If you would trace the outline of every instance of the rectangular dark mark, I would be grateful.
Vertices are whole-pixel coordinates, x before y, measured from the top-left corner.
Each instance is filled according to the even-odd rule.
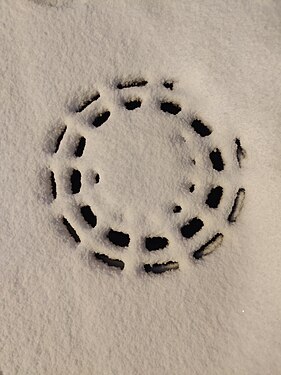
[[[52,170],[50,175],[51,183],[51,187],[53,198],[56,199],[57,195],[56,183],[54,173]]]
[[[240,188],[237,193],[233,204],[232,209],[228,217],[228,221],[232,223],[236,221],[242,209],[244,203],[245,195],[245,190],[244,188]]]
[[[217,186],[217,187],[211,189],[208,195],[207,199],[205,203],[211,208],[216,208],[219,206],[221,199],[223,195],[223,189],[221,186]]]
[[[213,131],[200,120],[195,118],[191,123],[191,127],[192,127],[194,131],[202,137],[204,137],[209,136],[212,132]]]
[[[80,238],[73,227],[71,225],[65,217],[63,217],[63,223],[67,229],[70,235],[72,236],[76,243],[80,243],[81,242]]]
[[[79,140],[79,142],[75,151],[75,156],[77,157],[81,157],[83,154],[86,143],[86,139],[83,137],[82,136]]]
[[[98,114],[94,119],[92,123],[93,126],[98,127],[99,127],[109,119],[110,115],[110,111],[105,111],[105,112]]]
[[[55,144],[55,149],[54,153],[57,153],[58,149],[59,151],[60,144],[62,140],[67,129],[67,127],[65,126],[57,139],[56,146]]]
[[[139,80],[134,80],[121,83],[123,82],[119,82],[117,85],[118,90],[119,89],[122,89],[134,87],[142,87],[146,85],[147,85],[148,81],[147,81],[143,79],[137,79]]]
[[[98,93],[97,93],[93,95],[88,98],[84,99],[82,103],[80,104],[76,110],[77,113],[79,113],[81,112],[92,103],[100,98],[100,94]]]
[[[124,262],[118,259],[113,259],[104,254],[98,253],[96,252],[93,254],[97,260],[101,261],[111,267],[119,268],[119,269],[123,270],[125,266]]]
[[[76,194],[80,192],[81,188],[81,172],[79,170],[73,169],[70,178],[72,194]]]
[[[200,247],[201,248],[197,250],[193,253],[193,257],[196,259],[199,259],[211,253],[215,250],[222,244],[223,238],[223,234],[219,233],[217,233],[213,238]]]
[[[236,149],[236,155],[239,166],[241,169],[241,165],[242,161],[246,156],[246,152],[241,145],[241,143],[239,139],[237,138],[235,139]]]
[[[179,264],[178,262],[170,261],[166,263],[154,263],[153,265],[147,264],[144,265],[144,270],[148,273],[153,272],[151,273],[160,274],[168,271],[175,270],[179,269]]]

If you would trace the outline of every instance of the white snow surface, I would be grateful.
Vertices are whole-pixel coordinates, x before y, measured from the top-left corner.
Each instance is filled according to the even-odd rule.
[[[280,283],[281,202],[280,198],[281,122],[281,6],[278,1],[182,0],[163,1],[95,0],[0,0],[1,90],[0,186],[1,198],[0,225],[0,333],[0,371],[5,375],[174,374],[279,375],[281,370],[281,312]],[[195,262],[191,254],[218,232],[224,233],[222,245],[207,256]],[[157,274],[143,272],[142,264],[178,260],[180,269]],[[242,186],[246,192],[244,206],[235,224],[227,221],[236,192]],[[180,227],[197,215],[205,225],[191,240],[181,237]],[[108,228],[130,234],[130,245],[126,248],[117,248],[104,236]],[[144,238],[151,236],[164,236],[170,241],[167,248],[153,252],[145,251]],[[215,185],[223,186],[223,197],[217,210],[205,206],[207,192]],[[88,255],[96,251],[125,262],[124,270],[113,269]],[[223,172],[213,171],[208,155],[216,147],[222,151],[225,167]],[[72,167],[82,172],[82,187],[80,194],[71,194],[69,178]],[[97,218],[97,226],[91,230],[78,211],[81,205],[90,205]],[[201,137],[189,127],[193,118],[201,119],[213,132],[209,137]],[[161,100],[180,104],[181,112],[175,116],[160,110]],[[240,169],[235,156],[235,138],[239,139],[247,154]],[[118,89],[116,84],[141,78],[148,82],[146,86]],[[81,135],[87,140],[82,158],[73,157],[75,143]],[[87,96],[98,92],[101,96],[80,113],[74,112]],[[76,244],[61,222],[66,217],[80,237],[82,243]],[[110,110],[110,118],[97,129],[90,124],[96,115]],[[124,100],[141,99],[141,107],[130,112],[124,106]],[[50,170],[54,172],[57,185],[57,199],[51,197]],[[67,129],[58,152],[54,153],[55,142],[65,125]],[[172,90],[163,87],[164,80],[175,82]],[[172,210],[177,203],[183,210],[175,215]],[[94,184],[95,172],[100,174],[100,183]],[[190,185],[195,184],[195,192],[189,193]]]

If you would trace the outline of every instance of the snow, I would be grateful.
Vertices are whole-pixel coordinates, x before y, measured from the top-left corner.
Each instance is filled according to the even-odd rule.
[[[279,375],[281,366],[280,297],[280,165],[280,141],[281,7],[277,1],[236,2],[228,1],[109,1],[66,0],[60,1],[2,0],[0,4],[1,50],[1,149],[0,282],[2,301],[0,308],[0,372],[6,374],[220,374]],[[129,247],[116,247],[105,237],[110,228],[130,235]],[[160,274],[146,273],[143,264],[178,262],[179,267]],[[204,227],[190,239],[183,237],[181,229],[196,217],[203,221]],[[163,250],[149,251],[144,246],[146,237],[166,237],[170,243]],[[205,205],[210,188],[223,186],[223,195],[217,209]],[[95,252],[124,262],[124,270],[108,266],[94,257]],[[94,229],[81,216],[80,208],[88,204],[98,219]],[[70,177],[73,169],[81,171],[81,192],[71,194]],[[213,169],[209,154],[216,149],[220,149],[224,165],[222,172]],[[213,132],[203,138],[190,126],[195,118],[200,120]],[[178,104],[181,110],[175,115],[160,110],[163,101]],[[63,224],[63,216],[73,226],[81,242],[76,243]],[[146,80],[147,85],[118,89],[118,83]],[[111,112],[108,120],[98,127],[92,125],[95,118],[106,111]],[[83,155],[75,158],[74,153],[81,137],[87,139]],[[99,97],[79,113],[78,108],[84,100],[99,93]],[[140,99],[141,107],[127,111],[124,102]],[[50,171],[56,179],[57,198],[52,197]],[[243,151],[237,161],[235,139],[240,140]],[[195,260],[191,254],[201,248],[206,256]],[[55,154],[56,141],[66,125],[66,131]],[[237,210],[230,216],[238,189],[243,189],[236,202]],[[173,90],[162,85],[164,81],[173,82]],[[183,207],[180,213],[172,212],[175,205]]]

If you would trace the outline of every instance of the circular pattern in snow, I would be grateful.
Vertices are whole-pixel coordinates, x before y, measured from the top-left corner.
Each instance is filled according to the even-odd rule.
[[[181,268],[175,249],[183,242],[195,260],[203,258],[222,245],[224,228],[235,222],[243,205],[245,190],[238,185],[239,173],[245,153],[238,138],[234,139],[222,150],[219,133],[200,117],[192,115],[184,99],[178,96],[174,82],[166,80],[156,88],[143,78],[130,81],[118,82],[115,89],[105,89],[88,94],[71,110],[57,136],[51,166],[50,177],[55,209],[66,229],[76,242],[89,249],[89,260],[122,270],[135,259],[142,263],[142,269],[149,273],[160,273]],[[148,263],[140,258],[150,256],[153,261]]]

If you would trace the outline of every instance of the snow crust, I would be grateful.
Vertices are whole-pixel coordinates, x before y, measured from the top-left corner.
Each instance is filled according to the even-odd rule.
[[[281,8],[278,2],[186,1],[60,1],[2,0],[0,4],[1,86],[1,149],[0,278],[2,301],[0,308],[0,368],[3,374],[264,374],[279,375],[281,366],[280,297],[280,205],[280,102]],[[203,259],[194,262],[191,254],[218,232],[224,233],[222,244]],[[142,263],[166,262],[171,260],[179,261],[179,269],[158,275],[144,273]],[[103,235],[110,227],[130,234],[130,245],[127,249],[114,247]],[[205,227],[190,240],[182,237],[179,228],[195,215],[203,220]],[[241,186],[246,190],[244,206],[235,224],[227,221],[236,192]],[[88,257],[94,250],[125,261],[124,271],[116,270]],[[206,207],[205,201],[209,188],[219,184],[225,189],[218,211]],[[162,236],[169,239],[169,247],[153,252],[146,251],[143,244],[146,236]],[[98,226],[91,230],[80,217],[78,206],[90,204],[98,219]],[[82,194],[73,196],[68,181],[72,167],[82,171]],[[217,146],[222,152],[225,168],[222,174],[213,170],[208,155]],[[212,129],[212,134],[204,139],[189,126],[196,116]],[[172,101],[181,105],[181,112],[175,116],[160,110],[160,101]],[[119,90],[116,83],[140,78],[147,80],[147,86]],[[89,125],[93,115],[110,110],[110,119],[97,129]],[[81,238],[81,244],[76,244],[62,224],[62,216],[66,216]],[[87,139],[83,158],[73,158],[74,144],[81,135]],[[79,103],[97,91],[101,97],[80,113],[75,112]],[[235,158],[235,142],[238,137],[247,154],[240,167]],[[132,111],[125,110],[124,101],[141,98],[141,107]],[[51,197],[50,170],[54,171],[57,182],[57,200]],[[55,143],[65,124],[67,129],[58,152],[54,154]],[[163,87],[164,80],[174,81],[173,91]],[[172,210],[178,203],[183,210],[176,215]],[[94,173],[100,174],[99,184],[94,183]],[[194,193],[187,191],[191,183],[195,184]]]

